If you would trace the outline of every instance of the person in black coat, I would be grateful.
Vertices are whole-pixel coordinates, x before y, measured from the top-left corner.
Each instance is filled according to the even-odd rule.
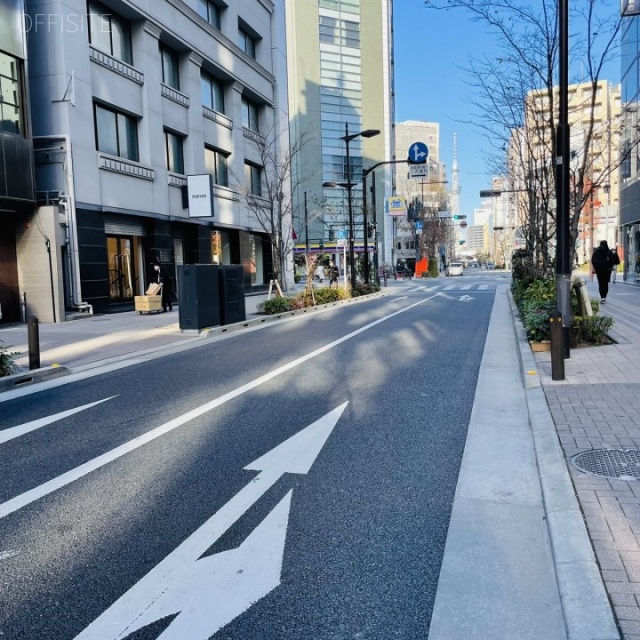
[[[594,252],[591,259],[593,271],[596,275],[598,282],[599,291],[601,298],[601,304],[605,303],[608,292],[610,279],[612,270],[616,263],[617,254],[610,250],[606,240],[602,240],[598,248]]]
[[[162,285],[161,298],[163,312],[172,311],[172,304],[170,280],[164,268],[156,261],[154,264],[154,271],[152,281]]]

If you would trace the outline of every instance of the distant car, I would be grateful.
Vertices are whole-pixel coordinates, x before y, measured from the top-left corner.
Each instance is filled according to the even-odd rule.
[[[494,262],[487,262],[486,265],[487,270],[492,270],[496,267],[495,266]]]
[[[463,276],[464,267],[462,263],[458,262],[450,263],[446,270],[446,276]]]

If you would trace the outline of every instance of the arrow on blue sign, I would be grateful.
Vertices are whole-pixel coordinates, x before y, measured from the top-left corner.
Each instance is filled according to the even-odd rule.
[[[410,146],[408,160],[410,164],[425,164],[427,160],[428,154],[428,148],[426,144],[422,142],[415,142]]]

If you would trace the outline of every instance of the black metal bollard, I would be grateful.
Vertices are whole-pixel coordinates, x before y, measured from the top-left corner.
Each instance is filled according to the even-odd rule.
[[[564,359],[564,341],[562,321],[562,316],[560,312],[556,311],[550,315],[549,319],[550,327],[550,343],[552,374],[552,380],[565,380]]]
[[[33,317],[28,324],[28,340],[29,362],[29,370],[38,369],[40,368],[40,357],[39,334],[39,322],[37,317]]]

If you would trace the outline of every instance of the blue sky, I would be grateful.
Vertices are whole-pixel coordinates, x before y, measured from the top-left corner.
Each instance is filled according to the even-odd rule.
[[[470,216],[475,208],[480,206],[479,191],[490,187],[490,177],[482,151],[487,145],[486,139],[470,124],[463,122],[469,119],[468,106],[469,89],[465,80],[468,55],[482,55],[491,51],[495,42],[482,25],[467,20],[461,10],[437,11],[424,8],[422,0],[402,0],[394,3],[396,121],[419,120],[440,123],[440,158],[447,166],[447,178],[450,182],[453,156],[453,133],[458,133],[458,159],[461,191],[460,198],[460,212]]]
[[[422,0],[397,0],[394,4],[394,20],[396,121],[419,120],[440,123],[440,158],[447,166],[447,178],[451,180],[454,131],[458,134],[458,159],[461,191],[460,198],[461,213],[469,215],[480,205],[479,191],[490,187],[491,175],[482,152],[488,145],[487,138],[472,125],[464,121],[470,119],[467,99],[470,92],[466,82],[469,56],[482,57],[496,49],[496,40],[482,23],[470,21],[462,10],[439,11],[424,8]],[[603,3],[603,12],[617,8],[616,3]],[[615,82],[619,82],[619,77],[608,77]],[[613,63],[611,68],[617,70],[617,64]]]

